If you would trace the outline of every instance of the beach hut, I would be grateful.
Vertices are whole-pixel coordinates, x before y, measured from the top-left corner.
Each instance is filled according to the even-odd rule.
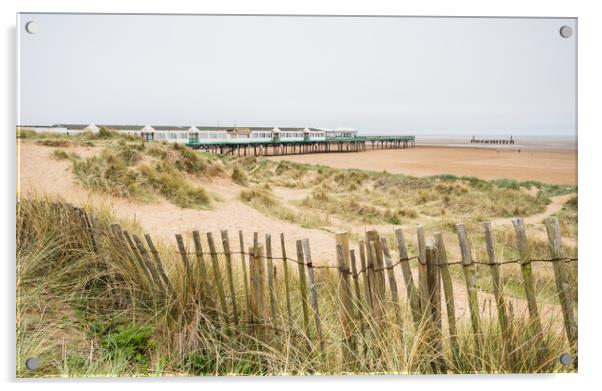
[[[146,125],[141,129],[141,133],[143,140],[147,142],[151,142],[154,140],[155,130],[152,126],[148,125]]]
[[[98,133],[100,129],[101,128],[97,127],[93,122],[86,127],[85,126],[84,131],[89,131],[93,133]]]
[[[195,126],[193,126],[188,129],[188,141],[191,142],[198,142],[199,140],[199,136],[200,130]]]
[[[280,141],[280,135],[281,131],[278,127],[274,127],[272,130],[272,140],[275,141]]]
[[[311,132],[309,128],[304,128],[303,131],[303,141],[309,141],[310,139],[310,134]]]

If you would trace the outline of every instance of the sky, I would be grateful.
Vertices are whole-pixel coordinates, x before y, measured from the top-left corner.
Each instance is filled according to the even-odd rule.
[[[458,134],[572,136],[576,132],[576,19],[357,17],[150,15],[18,14],[18,123],[23,126],[68,123],[235,126],[293,126],[327,128],[350,127],[368,134],[450,135]],[[575,32],[570,38],[560,37],[559,30],[564,24],[572,27]],[[34,35],[25,30],[26,22],[33,22],[38,30]]]

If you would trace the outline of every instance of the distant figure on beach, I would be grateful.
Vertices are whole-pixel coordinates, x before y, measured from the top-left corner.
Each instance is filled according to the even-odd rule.
[[[521,151],[519,148],[518,151],[519,155]]]

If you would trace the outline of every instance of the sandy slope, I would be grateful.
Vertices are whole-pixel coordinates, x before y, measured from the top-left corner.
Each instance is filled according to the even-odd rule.
[[[309,238],[312,248],[312,254],[317,262],[329,258],[334,242],[332,234],[326,231],[315,229],[307,229],[263,215],[245,204],[237,200],[239,187],[229,182],[219,182],[211,184],[204,184],[207,190],[220,194],[224,201],[216,204],[214,210],[199,210],[180,208],[166,201],[151,204],[130,201],[91,193],[76,183],[70,169],[70,162],[58,161],[49,157],[54,149],[24,142],[20,149],[20,160],[18,177],[20,178],[20,194],[25,195],[33,191],[42,192],[62,197],[65,201],[77,204],[88,204],[104,203],[110,206],[116,214],[122,217],[137,220],[144,230],[154,236],[174,243],[174,233],[188,233],[193,230],[204,232],[211,231],[218,234],[220,230],[227,229],[238,250],[238,230],[242,229],[247,243],[251,242],[253,232],[258,231],[261,237],[267,233],[272,233],[275,253],[280,253],[279,234],[284,232],[289,256],[295,254],[295,240]],[[90,154],[91,150],[79,147],[72,150],[81,155]]]
[[[309,237],[314,261],[319,264],[334,263],[334,236],[331,231],[337,227],[326,227],[326,229],[307,229],[263,215],[237,199],[240,187],[226,180],[217,180],[211,183],[203,183],[206,189],[220,195],[224,201],[216,204],[214,210],[197,210],[180,208],[166,201],[151,204],[130,201],[89,192],[77,184],[71,171],[69,162],[55,160],[50,156],[54,149],[24,142],[19,149],[19,193],[24,196],[36,192],[54,195],[74,204],[100,204],[109,205],[116,215],[137,221],[144,230],[156,238],[175,243],[174,233],[189,233],[193,230],[204,232],[210,231],[217,235],[221,229],[229,229],[234,251],[238,249],[238,230],[243,230],[247,247],[251,244],[253,231],[259,232],[262,238],[265,233],[272,233],[273,249],[275,257],[281,254],[279,234],[284,233],[286,238],[287,256],[295,257],[295,240]],[[454,285],[457,316],[465,320],[469,318],[465,287],[462,281],[457,281]],[[302,199],[306,194],[305,190],[274,188],[275,194],[282,199],[292,201]],[[540,222],[546,215],[558,211],[569,196],[563,196],[555,199],[543,214],[529,217],[529,221],[533,223]],[[491,294],[481,292],[479,301],[483,311],[489,311],[491,307],[495,318],[495,302]],[[78,147],[71,149],[84,157],[98,152],[93,149]],[[404,232],[409,242],[415,242],[415,227],[404,227]],[[391,226],[377,225],[357,229],[361,230],[376,229],[383,233],[393,230]],[[526,312],[524,300],[513,299],[517,314]],[[453,241],[448,246],[448,254],[456,253]],[[405,287],[400,283],[399,288],[401,297],[405,297]],[[509,224],[509,219],[499,219],[495,224]],[[419,277],[414,269],[415,281]],[[397,281],[403,281],[400,274]],[[551,306],[545,305],[543,311]]]

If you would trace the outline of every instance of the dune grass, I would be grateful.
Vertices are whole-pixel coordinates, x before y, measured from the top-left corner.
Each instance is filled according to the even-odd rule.
[[[452,354],[445,324],[442,350],[435,350],[431,344],[433,331],[426,322],[414,328],[406,303],[402,302],[402,323],[395,321],[392,302],[384,302],[385,322],[382,327],[373,322],[363,302],[356,303],[355,310],[366,322],[354,324],[357,347],[350,355],[351,359],[343,360],[341,316],[337,288],[339,283],[336,270],[316,269],[316,279],[324,338],[322,350],[312,320],[310,324],[309,337],[305,337],[295,264],[291,269],[292,318],[290,325],[286,312],[283,277],[279,261],[275,286],[278,312],[268,317],[269,326],[258,335],[248,323],[249,315],[245,300],[239,258],[234,259],[234,288],[241,324],[232,325],[231,306],[234,298],[225,290],[229,316],[224,316],[202,288],[198,261],[193,262],[188,275],[172,244],[156,243],[173,291],[167,291],[154,283],[132,259],[119,241],[102,235],[96,253],[92,242],[79,223],[65,218],[47,199],[23,200],[19,203],[17,217],[17,376],[134,376],[183,375],[267,375],[432,373],[434,361],[444,363],[450,373],[544,372],[573,371],[558,364],[558,355],[568,349],[559,321],[558,308],[541,309],[545,330],[543,340],[537,342],[525,314],[515,309],[512,316],[513,333],[510,342],[503,339],[491,305],[482,307],[482,348],[476,351],[470,327],[465,318],[458,325],[459,353]],[[39,357],[41,367],[36,371],[28,371],[24,366],[25,358]],[[89,207],[103,221],[114,222],[109,210]],[[510,364],[505,353],[510,346],[515,346],[514,361]],[[220,255],[218,262],[220,274],[225,277],[224,260]],[[133,234],[141,234],[134,225],[121,222]],[[205,262],[209,276],[215,273],[207,257]],[[214,280],[207,286],[215,292]]]

